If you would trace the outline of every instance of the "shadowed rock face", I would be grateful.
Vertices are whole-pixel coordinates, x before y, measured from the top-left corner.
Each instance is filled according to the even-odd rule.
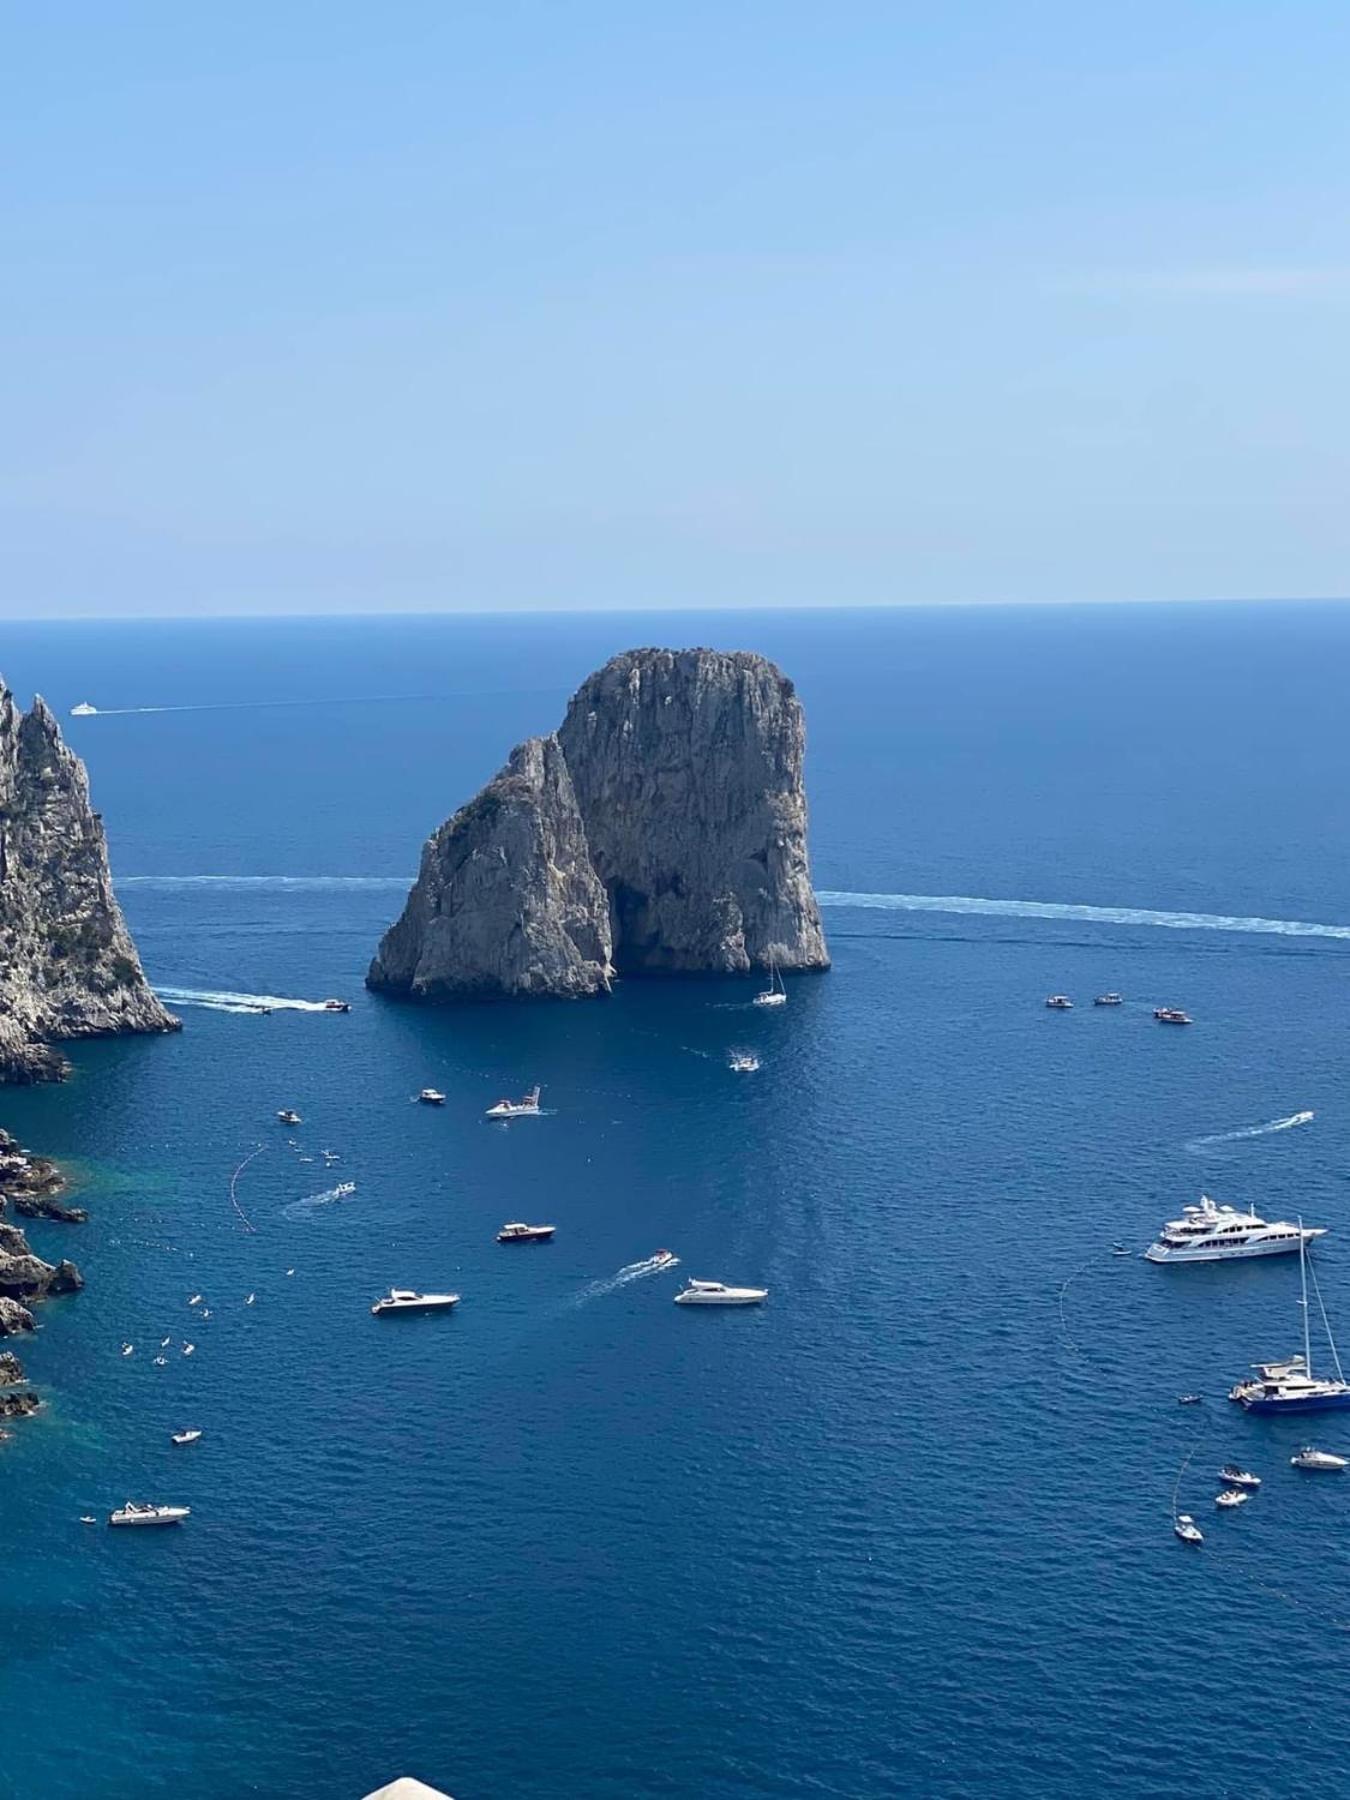
[[[55,718],[40,698],[25,716],[0,682],[0,1080],[21,1082],[60,1079],[66,1063],[49,1041],[107,1034],[172,1030],[177,1026],[149,987],[112,890],[101,820],[91,807],[84,767],[63,743]]]
[[[403,916],[385,936],[368,976],[370,986],[425,999],[497,995],[582,996],[607,988],[612,965],[627,973],[743,972],[751,968],[825,969],[829,959],[809,878],[803,782],[804,724],[793,686],[770,662],[743,652],[639,650],[616,657],[577,691],[558,736],[532,740],[516,749],[506,769],[429,840]]]
[[[606,988],[611,972],[611,944],[606,896],[587,859],[584,834],[568,770],[555,736],[525,741],[489,785],[436,832],[424,848],[419,875],[401,919],[385,936],[368,976],[369,986],[430,1000],[508,995],[581,997]]]

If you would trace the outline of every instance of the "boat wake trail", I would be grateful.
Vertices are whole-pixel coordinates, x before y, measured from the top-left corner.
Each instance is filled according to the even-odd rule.
[[[1306,1110],[1258,1125],[1203,1136],[1187,1141],[1183,1147],[1187,1152],[1196,1153],[1214,1146],[1254,1139],[1289,1130],[1311,1122],[1316,1114],[1310,1110]]]
[[[652,1275],[674,1268],[679,1264],[679,1258],[665,1259],[654,1256],[643,1260],[627,1265],[611,1276],[595,1280],[581,1289],[569,1303],[571,1307],[579,1307]]]
[[[1003,900],[966,896],[936,896],[822,891],[816,897],[825,907],[838,907],[1070,921],[1115,925],[1333,939],[1350,941],[1350,926],[1302,921],[1025,900]]]
[[[356,1192],[356,1184],[352,1182],[343,1182],[330,1189],[287,1204],[282,1210],[282,1216],[289,1220],[305,1218],[330,1205],[344,1201]]]
[[[324,1002],[288,997],[219,991],[189,989],[170,986],[157,986],[155,992],[172,1007],[185,1005],[238,1014],[258,1014],[264,1011],[291,1011],[319,1013],[329,1010]]]

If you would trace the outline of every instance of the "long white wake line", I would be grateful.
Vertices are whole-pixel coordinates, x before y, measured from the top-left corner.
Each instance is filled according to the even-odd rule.
[[[1177,930],[1200,930],[1350,941],[1350,925],[1236,915],[1220,915],[1130,907],[1101,906],[1035,900],[821,890],[816,897],[827,908],[936,913],[1150,927]],[[334,891],[354,889],[406,891],[414,879],[413,875],[293,875],[137,874],[114,878],[118,888],[175,889],[207,888],[255,890]]]
[[[155,985],[155,991],[161,999],[175,1006],[195,1006],[232,1013],[257,1014],[265,1009],[269,1011],[295,1011],[309,1013],[322,1013],[330,1010],[324,1001],[272,995],[209,990],[197,990],[165,985]]]
[[[1183,1147],[1190,1152],[1200,1151],[1208,1147],[1258,1138],[1296,1128],[1311,1122],[1315,1116],[1313,1111],[1307,1110],[1261,1124],[1198,1137],[1186,1142]]]

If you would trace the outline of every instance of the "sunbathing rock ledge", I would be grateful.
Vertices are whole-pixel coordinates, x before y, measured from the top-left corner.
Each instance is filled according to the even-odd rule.
[[[519,745],[505,769],[430,839],[402,917],[385,935],[367,976],[370,987],[428,1001],[499,995],[579,997],[606,991],[613,971],[638,975],[826,969],[829,961],[809,873],[803,776],[805,725],[793,685],[773,664],[751,653],[642,649],[615,657],[577,690],[559,733]]]

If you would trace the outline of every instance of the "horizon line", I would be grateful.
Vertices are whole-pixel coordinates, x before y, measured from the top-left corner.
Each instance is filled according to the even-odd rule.
[[[841,614],[930,611],[1087,609],[1249,607],[1332,606],[1350,603],[1350,594],[1317,594],[1309,595],[1145,596],[1128,599],[986,599],[863,601],[840,604],[750,601],[729,605],[634,602],[630,604],[563,607],[516,606],[423,608],[364,610],[357,608],[287,611],[227,610],[223,611],[29,614],[0,614],[0,625],[41,625],[141,623],[293,622],[303,620],[414,620],[452,618],[533,619],[626,616],[636,613],[658,615],[734,616],[749,613]]]

